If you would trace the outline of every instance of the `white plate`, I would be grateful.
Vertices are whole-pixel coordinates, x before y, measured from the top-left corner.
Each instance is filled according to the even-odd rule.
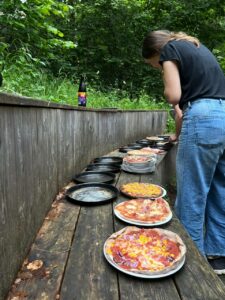
[[[154,165],[149,167],[150,166],[140,168],[140,166],[134,167],[136,166],[129,165],[131,166],[127,165],[124,165],[124,163],[121,167],[122,170],[126,172],[140,174],[144,174],[153,173],[155,170],[155,163]]]
[[[104,255],[107,261],[114,267],[120,271],[129,275],[136,277],[150,279],[154,279],[166,277],[171,275],[175,273],[181,269],[184,264],[185,260],[185,255],[179,265],[174,269],[164,274],[149,275],[132,272],[122,268],[110,259],[108,257],[105,252],[105,243],[103,249]]]
[[[171,213],[168,217],[168,218],[163,221],[154,223],[148,223],[139,221],[131,220],[125,218],[115,211],[115,207],[114,209],[114,213],[116,216],[116,217],[125,222],[131,224],[142,226],[147,226],[149,227],[156,226],[164,224],[168,222],[172,219],[172,211]]]

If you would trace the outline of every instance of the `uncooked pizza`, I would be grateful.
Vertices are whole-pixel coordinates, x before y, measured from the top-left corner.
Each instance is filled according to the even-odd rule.
[[[162,141],[165,139],[157,136],[149,136],[151,137],[146,137],[147,140],[154,141]]]
[[[130,163],[145,163],[151,161],[151,158],[147,156],[142,156],[131,155],[127,156],[123,158],[123,162]]]
[[[133,182],[132,183],[128,183],[121,186],[120,189],[122,193],[130,197],[135,198],[149,198],[153,199],[162,197],[164,193],[165,189],[164,191],[163,188],[157,185],[149,183],[145,183]]]
[[[155,156],[154,150],[153,152],[151,149],[152,148],[147,147],[143,150],[144,149],[136,150],[132,150],[127,152],[128,155],[132,155],[145,156]]]
[[[163,224],[167,222],[172,218],[172,214],[171,210],[167,201],[162,198],[154,199],[156,200],[146,199],[141,198],[139,199],[134,199],[127,201],[125,201],[115,206],[114,211],[115,215],[122,220],[132,224],[149,226]]]
[[[156,275],[163,276],[171,274],[174,270],[178,270],[184,263],[186,248],[181,238],[175,232],[157,228],[152,229],[144,228],[138,228],[134,226],[128,226],[110,236],[106,241],[104,245],[104,253],[107,260],[115,267],[120,270],[132,275],[141,275],[154,276]]]
[[[146,148],[142,148],[141,150],[146,153],[149,152],[152,154],[161,154],[165,153],[165,151],[160,149],[155,148],[145,147]]]

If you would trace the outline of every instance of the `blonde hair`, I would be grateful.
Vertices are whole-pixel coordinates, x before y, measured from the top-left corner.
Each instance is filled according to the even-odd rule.
[[[198,39],[183,32],[172,32],[165,30],[156,30],[158,31],[153,31],[149,33],[146,37],[143,42],[142,53],[143,57],[147,59],[157,54],[159,54],[162,47],[170,41],[175,40],[179,41],[179,40],[191,42],[197,47],[199,47],[200,43]]]

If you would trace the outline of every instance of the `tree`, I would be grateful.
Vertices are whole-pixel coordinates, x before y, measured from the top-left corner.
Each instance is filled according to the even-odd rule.
[[[57,27],[58,20],[65,19],[68,15],[72,7],[65,3],[52,0],[9,0],[5,1],[2,1],[0,5],[0,30],[1,34],[0,38],[0,47],[3,57],[3,53],[6,49],[11,53],[13,53],[19,49],[21,49],[35,61],[39,60],[43,62],[47,62],[51,60],[58,60],[59,54],[65,54],[67,50],[75,47],[74,43],[66,39],[63,32]]]

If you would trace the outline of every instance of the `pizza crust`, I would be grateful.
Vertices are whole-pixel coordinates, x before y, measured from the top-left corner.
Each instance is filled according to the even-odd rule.
[[[155,200],[149,199],[138,198],[122,202],[119,204],[115,206],[114,211],[117,216],[123,220],[129,222],[134,223],[136,222],[138,226],[139,224],[146,225],[162,224],[162,222],[168,222],[172,217],[172,212],[169,205],[166,200],[162,199],[164,198],[159,198]],[[129,216],[128,214],[123,214],[123,210],[127,212],[128,212],[129,208],[129,203],[130,205],[130,209],[131,213],[135,212],[137,214],[141,214],[140,208],[145,212],[143,213],[142,214],[143,218],[137,216],[137,218]],[[157,211],[156,206],[158,209],[158,219],[154,221],[154,216],[152,216],[152,221],[150,215],[148,220],[144,220],[144,218],[151,214],[152,209],[157,217]],[[148,206],[148,211],[144,208]],[[154,204],[157,203],[155,208]],[[122,208],[122,212],[121,210],[120,208]],[[164,212],[162,211],[165,210]]]
[[[163,270],[155,271],[143,270],[138,270],[134,268],[130,268],[129,271],[135,274],[141,274],[150,276],[159,275],[164,275],[176,269],[179,265],[183,264],[185,257],[186,251],[186,247],[181,238],[175,233],[171,231],[163,229],[157,228],[153,228],[155,229],[144,229],[147,230],[153,230],[161,236],[166,238],[174,242],[178,245],[179,245],[179,255],[174,259],[173,264],[167,267],[166,268],[165,266]],[[104,245],[104,252],[107,259],[110,263],[116,267],[122,269],[120,270],[124,269],[118,265],[114,260],[113,255],[109,253],[111,253],[111,246],[114,242],[115,240],[121,236],[128,234],[132,232],[137,232],[141,230],[140,228],[133,226],[127,226],[119,231],[112,234],[106,241]]]
[[[147,163],[151,161],[152,159],[153,161],[153,158],[148,156],[143,156],[133,155],[129,155],[123,158],[123,163],[126,162],[124,163],[134,164],[138,164]]]
[[[146,148],[144,151],[144,147],[143,149],[137,150],[132,150],[127,152],[128,155],[144,156],[152,157],[156,158],[157,157],[155,152],[153,151],[149,148]]]
[[[128,183],[121,186],[120,189],[122,193],[130,197],[137,198],[150,198],[155,199],[153,198],[158,198],[162,197],[163,193],[163,189],[159,186],[154,184],[146,183],[142,183],[135,182],[131,183]],[[142,190],[146,188],[153,188],[153,190],[151,194],[144,191]],[[155,188],[155,192],[154,190]]]
[[[147,140],[152,141],[164,141],[164,138],[161,138],[157,136],[149,136],[151,137],[146,137]]]

